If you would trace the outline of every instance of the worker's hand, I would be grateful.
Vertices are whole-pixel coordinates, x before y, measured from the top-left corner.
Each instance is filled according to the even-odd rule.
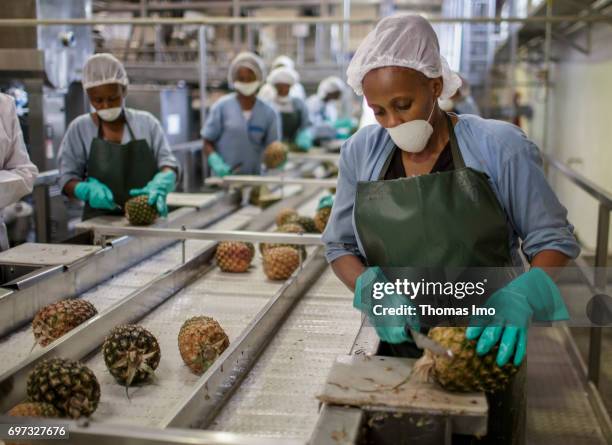
[[[488,353],[499,342],[499,348],[496,359],[498,366],[503,366],[513,358],[513,362],[517,367],[522,361],[526,353],[527,339],[527,330],[532,319],[538,321],[557,321],[569,319],[569,315],[557,286],[545,271],[536,267],[520,275],[504,287],[495,292],[488,300],[485,306],[495,309],[495,316],[473,318],[466,332],[466,337],[471,340],[478,339],[476,350],[477,354],[482,355]]]
[[[167,171],[158,172],[151,181],[149,181],[145,187],[137,189],[131,189],[129,192],[130,196],[148,195],[148,204],[156,207],[159,214],[165,218],[168,214],[168,209],[166,201],[167,197],[167,194],[175,190],[177,174],[172,170],[165,170]]]
[[[231,169],[225,162],[218,153],[214,152],[208,155],[208,164],[216,175],[220,177],[223,177],[231,173]]]
[[[90,207],[97,209],[114,210],[119,207],[114,201],[113,194],[109,187],[92,177],[88,177],[86,181],[80,182],[74,187],[74,195],[79,199],[88,203]]]
[[[333,205],[334,199],[333,195],[329,194],[324,196],[320,198],[317,208],[317,210],[321,210],[321,209],[329,207],[330,209]]]
[[[313,145],[313,139],[312,132],[308,128],[299,132],[296,137],[295,142],[298,148],[303,151],[308,151]]]
[[[374,298],[373,293],[375,283],[382,283],[377,286],[383,287],[387,280],[382,271],[379,267],[369,267],[356,280],[353,306],[367,315],[370,322],[375,328],[380,339],[389,343],[397,344],[412,340],[406,332],[406,326],[416,330],[420,330],[419,316],[415,314],[414,316],[402,315],[376,315],[374,312],[374,305],[381,305],[376,309],[377,313],[381,308],[401,308],[405,305],[412,306],[409,298],[398,294],[385,295],[379,299]]]

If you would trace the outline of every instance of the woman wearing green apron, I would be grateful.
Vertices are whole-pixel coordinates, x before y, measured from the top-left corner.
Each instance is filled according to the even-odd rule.
[[[418,356],[420,352],[414,345],[405,327],[420,329],[419,317],[394,316],[376,317],[373,312],[371,289],[374,282],[384,282],[389,279],[381,268],[390,267],[440,268],[459,267],[498,267],[523,268],[519,248],[532,266],[489,297],[487,305],[496,308],[497,318],[495,324],[469,326],[466,336],[477,341],[477,353],[485,354],[498,344],[497,363],[502,365],[510,361],[519,366],[526,354],[527,328],[531,320],[556,320],[566,316],[557,288],[545,270],[563,266],[580,253],[566,212],[545,180],[537,147],[517,128],[504,122],[482,119],[473,115],[457,116],[443,112],[438,105],[438,99],[449,99],[460,85],[458,76],[452,72],[440,54],[437,37],[429,22],[419,16],[395,15],[382,20],[360,45],[347,70],[348,83],[358,95],[364,95],[379,124],[363,128],[342,146],[337,192],[329,222],[323,236],[326,246],[326,256],[337,276],[355,292],[354,305],[368,315],[382,342],[382,349],[394,355]],[[489,398],[490,406],[488,443],[523,443],[525,366],[507,391]],[[390,295],[376,302],[385,306],[394,307],[411,302],[402,295]]]
[[[275,93],[270,103],[280,115],[282,140],[288,144],[293,148],[304,151],[309,150],[312,146],[312,136],[309,128],[310,124],[309,114],[304,101],[302,99],[290,96],[290,90],[299,80],[299,76],[297,72],[291,68],[285,67],[277,67],[268,76],[267,83],[273,86]]]
[[[71,123],[63,139],[59,153],[60,187],[67,196],[85,201],[83,219],[108,214],[122,214],[125,202],[133,196],[148,195],[149,204],[154,205],[162,216],[166,216],[168,212],[166,201],[167,194],[174,190],[177,178],[178,164],[169,147],[167,140],[157,119],[147,112],[125,108],[124,101],[127,90],[128,80],[124,67],[115,57],[109,54],[96,54],[88,59],[83,69],[83,86],[95,112],[80,116]]]

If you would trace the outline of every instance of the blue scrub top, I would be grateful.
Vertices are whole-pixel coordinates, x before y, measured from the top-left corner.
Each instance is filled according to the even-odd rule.
[[[544,176],[539,149],[517,126],[501,121],[483,119],[474,115],[459,115],[455,129],[458,145],[467,167],[486,173],[495,194],[505,212],[508,230],[508,242],[515,266],[523,265],[517,249],[521,249],[529,261],[538,253],[544,250],[558,250],[572,259],[578,256],[580,249],[573,232],[573,226],[567,221],[567,210],[560,202]],[[329,221],[322,238],[326,246],[326,257],[329,263],[344,255],[352,254],[366,258],[357,234],[354,218],[354,207],[357,181],[376,181],[387,158],[395,146],[387,131],[379,125],[371,125],[361,129],[343,144],[341,150],[337,191]]]
[[[271,143],[280,140],[280,119],[278,113],[269,105],[258,98],[252,109],[250,119],[246,121],[235,92],[221,97],[211,108],[209,115],[200,135],[205,139],[213,142],[216,151],[232,169],[241,163],[239,174],[260,174],[263,150]]]

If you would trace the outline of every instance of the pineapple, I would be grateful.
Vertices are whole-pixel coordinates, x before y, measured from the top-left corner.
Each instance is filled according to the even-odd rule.
[[[510,382],[513,376],[519,369],[510,362],[501,368],[495,363],[498,347],[493,348],[489,353],[481,357],[476,354],[476,341],[470,341],[465,338],[466,327],[435,327],[430,330],[429,337],[446,347],[451,349],[455,356],[451,359],[441,356],[437,356],[426,350],[423,357],[415,363],[414,371],[416,376],[425,379],[431,377],[446,390],[460,392],[470,392],[481,391],[492,393],[503,390]]]
[[[260,243],[259,249],[261,254],[263,255],[267,249],[278,247],[290,247],[295,249],[299,252],[303,261],[306,258],[307,254],[305,246],[296,244],[268,243]],[[288,223],[280,226],[275,229],[274,232],[289,233],[303,233],[305,232],[304,228],[300,225],[295,223]]]
[[[39,310],[32,322],[32,330],[37,343],[44,347],[55,340],[97,314],[96,308],[88,301],[81,299],[65,299],[46,306]]]
[[[239,242],[220,242],[217,247],[215,254],[215,258],[219,267],[225,272],[234,272],[239,273],[247,271],[254,256],[254,247],[251,243]]]
[[[316,227],[319,232],[323,233],[325,229],[331,213],[331,207],[324,207],[316,211],[314,219],[314,223]]]
[[[114,328],[106,338],[102,347],[103,354],[106,366],[118,383],[125,385],[126,389],[133,384],[137,384],[147,381],[153,374],[159,363],[161,354],[159,345],[156,339],[149,331],[138,325],[121,325]]]
[[[20,417],[38,417],[49,418],[60,417],[59,411],[52,405],[48,403],[40,402],[25,402],[17,405],[11,409],[8,413],[9,416]]]
[[[272,280],[284,280],[290,277],[295,270],[300,266],[300,256],[297,250],[291,247],[274,247],[266,249],[263,255],[263,268],[267,277]]]
[[[156,220],[159,215],[157,211],[156,207],[148,204],[148,195],[141,195],[127,201],[125,204],[125,215],[131,225],[150,225]]]
[[[305,216],[298,216],[298,217],[290,220],[291,224],[292,223],[298,224],[303,227],[306,233],[319,233],[319,230],[318,230],[314,220],[312,218]]]
[[[200,375],[204,373],[229,345],[229,341],[228,337],[218,322],[211,317],[203,316],[189,318],[184,324],[179,331],[178,340],[179,351],[184,362],[190,369],[194,373]]]
[[[291,208],[285,208],[280,210],[276,216],[275,221],[278,227],[288,223],[293,219],[298,217],[299,216],[296,210]]]
[[[287,158],[288,149],[286,145],[279,141],[275,141],[268,145],[264,151],[263,156],[264,163],[267,169],[272,169],[277,168],[282,166],[286,162]]]
[[[260,186],[256,186],[251,188],[249,195],[249,202],[251,205],[258,206],[264,209],[281,200],[281,198],[279,194],[272,193],[268,187],[264,185]]]
[[[51,358],[40,361],[29,375],[27,381],[27,392],[29,400],[33,402],[43,402],[51,404],[56,408],[60,415],[75,418],[91,415],[97,408],[100,397],[100,386],[97,379],[92,371],[80,362],[61,358]]]

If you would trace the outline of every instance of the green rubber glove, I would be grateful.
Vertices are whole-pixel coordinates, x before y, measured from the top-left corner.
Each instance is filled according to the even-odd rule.
[[[319,201],[317,208],[317,210],[321,210],[321,209],[329,207],[331,208],[333,205],[334,199],[333,195],[329,195],[323,196]]]
[[[158,172],[151,181],[150,180],[144,188],[132,189],[129,192],[130,196],[148,195],[148,205],[155,205],[159,214],[165,218],[168,214],[168,209],[166,201],[167,197],[167,194],[175,190],[177,176],[175,172],[171,170],[167,170],[162,172]]]
[[[407,325],[413,329],[420,330],[420,325],[418,315],[413,316],[403,315],[376,315],[373,308],[378,304],[385,308],[400,307],[403,305],[411,305],[410,299],[402,295],[396,294],[386,295],[379,299],[373,298],[373,289],[374,283],[387,283],[387,279],[382,271],[379,267],[369,267],[357,278],[354,295],[353,306],[366,314],[381,340],[394,344],[412,341],[411,337],[407,334],[405,328]]]
[[[499,366],[505,365],[513,357],[513,362],[517,367],[522,361],[526,353],[527,339],[527,330],[532,319],[538,321],[557,321],[569,319],[569,315],[557,286],[547,273],[536,267],[520,275],[504,287],[495,292],[488,300],[485,306],[495,308],[495,317],[478,317],[472,320],[466,332],[466,337],[471,340],[478,339],[476,350],[477,354],[483,355],[489,352],[493,346],[499,342],[499,348],[496,360]]]
[[[298,133],[296,137],[295,142],[298,148],[303,151],[309,151],[313,144],[313,139],[312,132],[308,129],[304,129]]]
[[[229,175],[231,173],[231,169],[225,162],[218,153],[214,152],[208,155],[208,164],[217,176],[222,177]]]
[[[88,177],[86,181],[81,182],[77,184],[74,190],[74,193],[77,198],[88,203],[90,207],[97,209],[114,210],[119,207],[114,201],[113,194],[109,187],[92,177]]]
[[[351,130],[355,127],[355,124],[353,120],[349,118],[340,118],[342,119],[337,119],[333,124],[334,128],[338,129],[345,128]]]

